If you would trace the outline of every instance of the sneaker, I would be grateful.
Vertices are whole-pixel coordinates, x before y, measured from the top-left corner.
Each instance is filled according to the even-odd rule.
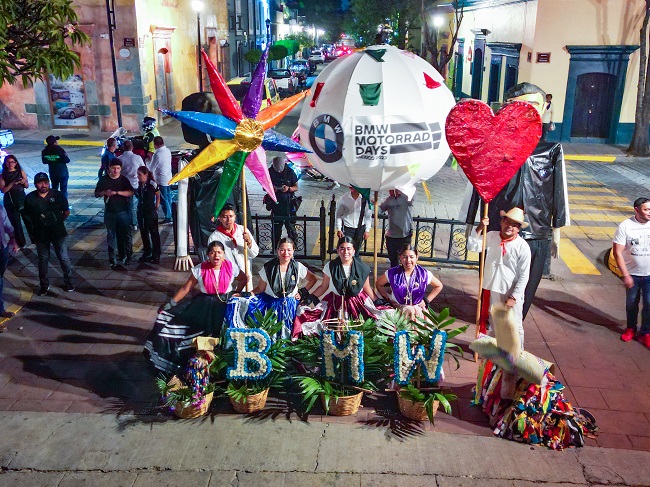
[[[75,289],[74,285],[70,283],[71,284],[65,284],[62,289],[67,292],[71,292],[75,290]]]
[[[621,335],[620,339],[625,342],[627,342],[633,339],[635,335],[635,330],[630,328],[629,328]],[[643,335],[646,336],[648,335]]]
[[[138,262],[142,263],[147,262],[151,262],[149,261],[153,258],[149,255],[142,255],[138,260]]]
[[[6,310],[2,310],[4,311],[0,312],[0,318],[10,318],[16,315],[14,314],[16,313]]]
[[[49,285],[44,287],[42,285],[37,293],[40,296],[42,296],[47,294],[49,290]]]
[[[650,334],[643,334],[645,335],[641,335],[638,339],[638,341],[644,345],[645,347],[650,349]]]

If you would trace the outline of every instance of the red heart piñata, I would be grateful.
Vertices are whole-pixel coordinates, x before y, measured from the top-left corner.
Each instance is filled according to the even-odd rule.
[[[467,99],[458,103],[450,112],[446,120],[446,139],[453,154],[469,180],[485,202],[490,202],[508,182],[531,154],[537,145],[542,133],[541,118],[534,106],[526,102],[516,101],[505,104],[495,115],[488,105],[478,100]]]

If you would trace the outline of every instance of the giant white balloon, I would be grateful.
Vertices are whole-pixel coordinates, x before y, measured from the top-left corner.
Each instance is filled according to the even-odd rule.
[[[445,85],[442,76],[427,62],[411,53],[386,45],[379,45],[341,58],[329,65],[318,77],[312,87],[312,92],[303,105],[299,122],[301,144],[314,152],[306,155],[317,170],[342,184],[378,190],[399,189],[410,195],[414,192],[414,184],[431,178],[444,164],[450,153],[444,132],[446,117],[455,103],[453,95]]]

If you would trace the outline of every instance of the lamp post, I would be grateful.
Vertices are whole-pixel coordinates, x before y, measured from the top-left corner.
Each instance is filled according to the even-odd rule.
[[[202,92],[203,90],[202,66],[201,45],[200,17],[201,12],[204,7],[203,1],[199,0],[192,0],[191,4],[192,8],[196,13],[197,17],[197,59],[198,69],[199,87],[199,91]]]
[[[271,23],[270,19],[267,18],[265,22],[266,26],[266,30],[267,44],[270,44],[271,40],[271,34],[270,29]]]

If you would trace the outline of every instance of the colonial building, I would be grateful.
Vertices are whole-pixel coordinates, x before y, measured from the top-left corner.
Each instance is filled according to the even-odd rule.
[[[464,18],[461,24],[454,62],[453,82],[455,95],[459,98],[472,97],[489,103],[502,101],[504,92],[516,83],[530,81],[553,95],[555,131],[549,134],[549,140],[628,144],[633,131],[639,64],[639,32],[643,19],[645,4],[643,0],[465,0]]]
[[[197,47],[201,45],[226,79],[251,71],[244,59],[245,52],[266,42],[269,13],[268,0],[206,0],[199,2],[188,0],[74,0],[81,28],[89,35],[91,43],[78,49],[82,64],[75,75],[65,81],[51,77],[24,89],[20,83],[13,86],[3,85],[0,89],[0,115],[4,127],[19,129],[82,129],[111,131],[118,127],[118,94],[123,126],[130,130],[139,130],[143,116],[155,116],[161,124],[166,121],[158,109],[180,109],[183,97],[200,90]],[[202,83],[204,90],[210,89],[204,68]],[[115,70],[111,54],[111,41],[113,45]]]

